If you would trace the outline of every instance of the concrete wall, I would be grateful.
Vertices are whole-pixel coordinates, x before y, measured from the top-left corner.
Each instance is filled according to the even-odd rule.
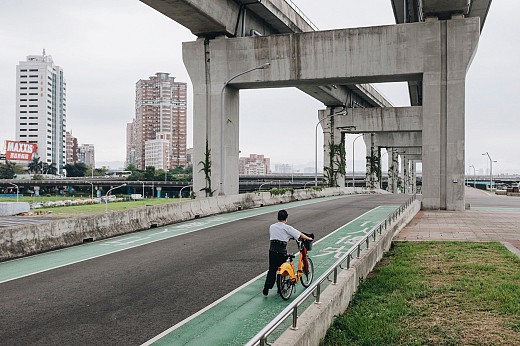
[[[0,229],[0,261],[6,260],[69,246],[81,244],[87,239],[97,240],[151,228],[153,226],[161,226],[206,216],[263,206],[321,197],[361,193],[362,189],[344,188],[330,188],[320,191],[310,189],[296,191],[292,194],[289,192],[283,195],[273,196],[268,192],[202,198],[184,202],[145,207],[123,211],[116,211],[94,216],[65,219]]]
[[[8,216],[20,214],[25,212],[29,212],[30,208],[29,203],[25,202],[0,202],[0,216]]]
[[[384,253],[389,250],[393,237],[414,217],[421,207],[421,202],[416,200],[408,208],[390,227],[381,237],[378,237],[375,243],[371,243],[370,248],[363,250],[360,258],[353,261],[350,269],[339,271],[337,284],[328,286],[321,294],[321,304],[312,304],[308,309],[301,313],[298,319],[297,330],[288,329],[272,344],[280,346],[285,345],[303,346],[318,345],[323,338],[332,323],[335,316],[343,313],[347,308],[352,298],[358,287],[360,280],[366,277],[382,257]]]

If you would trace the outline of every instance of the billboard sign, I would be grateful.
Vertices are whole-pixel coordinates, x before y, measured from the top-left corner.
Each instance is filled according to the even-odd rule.
[[[11,160],[31,161],[33,159],[33,155],[37,152],[37,145],[33,143],[28,143],[22,142],[12,141],[6,140],[6,160],[10,161]]]

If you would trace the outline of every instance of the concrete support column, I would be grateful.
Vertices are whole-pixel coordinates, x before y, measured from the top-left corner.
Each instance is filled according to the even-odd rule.
[[[207,40],[199,39],[194,43],[183,46],[184,63],[192,80],[194,92],[193,99],[194,143],[193,164],[193,190],[197,197],[203,197],[220,194],[230,195],[239,193],[238,160],[239,126],[239,90],[230,86],[224,86],[229,78],[226,73],[227,69],[220,64],[212,63],[213,60],[226,63],[224,51],[226,50],[219,46],[224,45],[226,39]],[[217,55],[219,59],[212,59],[212,55]]]
[[[398,153],[396,149],[392,148],[387,148],[388,154],[388,191],[394,193],[398,193],[399,168]]]
[[[335,117],[330,115],[335,113],[333,108],[327,108],[326,110],[318,112],[318,116],[323,132],[324,173],[324,184],[331,187],[345,187],[346,179],[346,159],[345,138],[345,134],[338,130],[334,124],[335,122]]]
[[[413,160],[412,162],[411,160],[411,194],[416,194],[417,192],[417,186],[416,169],[417,161]]]
[[[372,189],[380,189],[380,178],[381,166],[380,162],[381,160],[380,149],[376,142],[376,138],[375,134],[364,134],[363,137],[366,147],[366,187]]]
[[[426,45],[425,60],[425,70],[423,76],[423,128],[428,130],[423,132],[422,160],[423,166],[423,191],[422,205],[423,209],[464,210],[464,147],[465,143],[464,124],[465,94],[465,76],[476,49],[479,36],[471,33],[475,28],[463,25],[459,19],[438,22],[439,39]]]
[[[404,193],[408,193],[408,187],[409,181],[408,177],[409,171],[409,161],[406,157],[406,156],[402,155],[401,158],[401,168],[400,172],[401,184],[401,192]]]

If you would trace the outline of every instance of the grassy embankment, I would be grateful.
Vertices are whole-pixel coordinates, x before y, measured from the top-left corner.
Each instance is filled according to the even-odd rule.
[[[346,312],[336,318],[322,345],[520,345],[520,259],[498,243],[437,242],[409,243],[395,243],[391,250],[362,284]]]
[[[104,213],[106,208],[105,203],[99,203],[97,204],[73,205],[68,206],[52,207],[41,208],[33,210],[34,212],[43,213],[47,213],[51,216],[62,217],[66,217]],[[122,210],[154,205],[179,202],[182,199],[174,198],[153,198],[149,199],[145,199],[132,201],[126,201],[108,202],[108,210],[111,211]],[[48,201],[71,200],[75,200],[76,198],[70,196],[66,197],[60,196],[42,196],[38,197],[20,197],[18,201],[31,203],[38,202],[42,203]],[[0,198],[0,202],[16,202],[16,197],[12,198]],[[189,199],[183,198],[182,202]]]

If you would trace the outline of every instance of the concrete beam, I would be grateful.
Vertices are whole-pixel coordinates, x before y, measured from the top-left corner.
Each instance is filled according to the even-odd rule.
[[[347,108],[345,115],[335,116],[335,126],[342,131],[352,133],[368,133],[391,132],[413,132],[422,131],[422,107],[394,107],[390,108]]]
[[[390,132],[388,133],[379,133],[375,135],[375,142],[377,146],[382,147],[402,148],[415,147],[422,147],[422,132]]]
[[[378,82],[421,81],[424,73],[430,69],[430,53],[433,49],[437,53],[441,21],[387,26],[348,29],[236,39],[213,39],[213,48],[219,52],[216,63],[222,67],[222,80],[268,62],[272,65],[261,74],[255,73],[245,74],[233,80],[231,84],[240,89],[254,88],[283,87],[313,85],[317,86],[330,85],[359,84]],[[476,49],[479,35],[479,18],[450,20],[450,25],[460,33],[465,50],[470,52],[469,56],[464,57],[461,63],[468,66]],[[184,51],[196,50],[196,42],[183,43]]]
[[[422,155],[422,148],[420,147],[409,147],[407,148],[396,148],[397,151],[399,155]]]

